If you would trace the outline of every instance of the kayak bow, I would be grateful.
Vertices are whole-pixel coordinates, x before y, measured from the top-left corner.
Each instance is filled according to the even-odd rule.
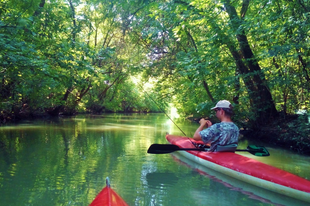
[[[301,177],[275,167],[263,163],[258,161],[235,153],[227,152],[208,152],[188,150],[186,151],[178,151],[179,154],[195,162],[208,168],[234,178],[240,180],[267,190],[271,191],[310,203],[310,181]],[[188,137],[177,136],[171,135],[167,135],[166,138],[171,144],[176,145],[180,148],[194,148],[192,143]]]
[[[89,206],[128,206],[128,204],[113,190],[110,186],[109,178],[107,176],[106,181],[106,187],[103,188],[103,189],[96,197]]]

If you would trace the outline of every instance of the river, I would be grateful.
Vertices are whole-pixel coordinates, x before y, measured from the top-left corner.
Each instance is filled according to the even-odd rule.
[[[69,118],[61,118],[44,120],[26,121],[16,124],[5,125],[0,127],[0,195],[1,205],[12,206],[19,206],[24,205],[31,206],[86,205],[90,203],[105,185],[105,178],[109,177],[113,189],[130,205],[152,206],[159,205],[167,206],[186,205],[196,206],[207,205],[261,205],[303,205],[304,203],[245,184],[201,167],[185,160],[176,154],[147,154],[148,147],[154,143],[166,144],[165,133],[181,135],[180,127],[186,135],[192,136],[198,125],[187,121],[176,121],[177,126],[163,114],[107,114],[102,116],[80,115]],[[239,153],[286,170],[310,180],[310,157],[294,154],[288,151],[266,147],[272,155],[268,157],[256,157],[246,152]],[[238,148],[244,147],[251,142],[243,141]]]

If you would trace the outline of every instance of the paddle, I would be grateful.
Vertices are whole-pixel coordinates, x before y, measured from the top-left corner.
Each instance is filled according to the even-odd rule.
[[[147,152],[147,153],[156,154],[164,154],[173,152],[181,150],[200,151],[207,151],[207,148],[181,148],[176,145],[168,144],[152,144],[149,148]],[[234,151],[245,151],[250,153],[256,156],[268,156],[270,155],[267,149],[264,147],[262,146],[250,145],[246,148],[248,149],[237,149]]]

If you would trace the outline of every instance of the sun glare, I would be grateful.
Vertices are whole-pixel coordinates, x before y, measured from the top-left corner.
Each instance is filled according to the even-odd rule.
[[[170,111],[171,109],[170,116],[172,119],[175,118],[179,118],[180,117],[178,113],[177,114],[177,109],[172,105],[174,104],[170,104],[170,109],[171,107]]]

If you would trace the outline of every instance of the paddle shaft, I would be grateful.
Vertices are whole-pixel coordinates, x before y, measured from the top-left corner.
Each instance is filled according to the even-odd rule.
[[[171,153],[177,151],[183,150],[188,151],[208,151],[208,148],[180,148],[179,146],[170,144],[152,144],[149,148],[147,152],[149,153],[156,154],[162,154]],[[246,149],[237,149],[233,151],[225,151],[228,152],[232,152],[236,151],[243,152],[248,152],[254,155],[259,156],[268,156],[270,155],[266,148],[265,148],[261,146],[248,146],[248,148]]]
[[[205,148],[177,148],[179,149],[174,149],[172,150],[178,151],[179,150],[194,151],[208,151],[208,148],[203,149]],[[236,149],[235,151],[241,152],[239,151],[243,152],[241,151],[249,152],[249,150],[245,149]]]

